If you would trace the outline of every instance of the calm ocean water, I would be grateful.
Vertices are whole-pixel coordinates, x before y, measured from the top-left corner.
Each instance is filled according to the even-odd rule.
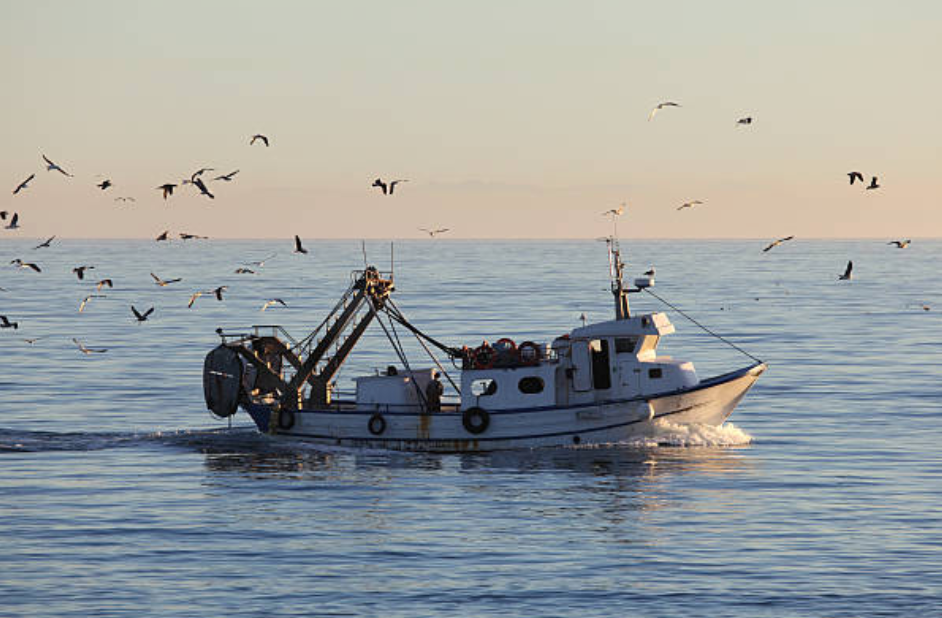
[[[0,334],[0,616],[617,616],[942,616],[942,284],[942,241],[918,240],[902,251],[879,241],[792,241],[763,254],[763,241],[624,241],[632,274],[657,266],[656,293],[771,365],[723,429],[686,433],[672,427],[632,445],[472,455],[422,455],[325,449],[258,436],[243,413],[229,427],[206,412],[201,391],[202,357],[218,342],[214,329],[278,322],[300,337],[318,324],[364,261],[359,241],[308,241],[310,256],[291,254],[291,241],[56,241],[47,250],[8,235],[0,240],[0,310],[21,325]],[[590,241],[481,242],[436,240],[395,243],[396,303],[422,329],[448,343],[475,345],[483,338],[549,339],[578,325],[582,311],[594,322],[612,315],[604,244]],[[679,333],[663,340],[660,351],[694,361],[702,378],[744,365],[750,361],[667,308]],[[389,363],[392,356],[381,330],[372,328],[343,371],[341,382]],[[389,243],[368,242],[369,258],[383,269],[389,264]],[[187,310],[190,293],[227,284],[225,301],[203,296]],[[274,254],[257,275],[235,275],[236,266]],[[80,313],[79,304],[105,276],[115,282]],[[648,295],[633,296],[635,312],[664,308]],[[156,308],[149,322],[136,324],[128,305]],[[7,265],[16,257],[40,263],[41,275]],[[855,262],[854,281],[837,282],[848,258]],[[71,337],[108,353],[83,356]],[[184,280],[161,289],[149,272]],[[272,296],[289,306],[258,311]],[[70,268],[94,264],[80,282]],[[422,365],[420,350],[412,345],[409,356]]]

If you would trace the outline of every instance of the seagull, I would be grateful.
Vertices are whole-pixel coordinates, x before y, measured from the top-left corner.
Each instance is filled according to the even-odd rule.
[[[53,236],[49,238],[43,242],[33,248],[34,250],[42,248],[46,248],[50,247],[51,242],[57,237],[54,234]]]
[[[853,185],[855,181],[859,180],[862,184],[864,181],[864,177],[860,172],[856,171],[852,171],[847,173],[849,179],[850,185]]]
[[[26,188],[29,182],[35,177],[35,173],[34,173],[20,183],[13,191],[14,195],[18,193],[22,190]]]
[[[101,190],[105,190],[112,186],[113,183],[108,179],[106,179],[100,183],[95,186],[99,187]]]
[[[202,291],[195,291],[191,296],[188,303],[187,308],[191,308],[197,299],[203,295],[205,293]]]
[[[772,242],[762,250],[766,252],[777,246],[782,243],[793,239],[795,236],[788,236],[776,240]]]
[[[843,274],[839,275],[839,280],[852,280],[853,261],[848,261],[846,268]]]
[[[434,237],[439,234],[444,233],[449,231],[449,228],[428,229],[426,228],[418,228],[418,229],[427,233],[430,237]]]
[[[43,153],[42,157],[46,163],[47,171],[58,171],[66,176],[71,177],[72,175],[67,172],[62,168],[58,165],[53,162],[47,157]]]
[[[666,107],[680,107],[680,104],[675,102],[667,101],[658,104],[654,109],[650,112],[648,120],[652,120],[657,113],[657,112]]]
[[[156,188],[163,191],[163,197],[166,201],[166,199],[173,194],[173,190],[178,185],[171,183],[166,183]]]
[[[163,241],[168,241],[169,239],[169,230],[166,230],[163,232],[154,239],[158,242]]]
[[[18,219],[19,221],[19,216],[17,212],[14,212],[9,223],[5,227],[5,229],[9,229],[11,230],[19,228]]]
[[[683,203],[683,204],[676,209],[677,211],[681,210],[685,208],[690,208],[694,206],[694,205],[703,204],[703,202],[699,200],[694,200],[692,201]]]
[[[601,213],[603,216],[610,215],[614,218],[615,217],[623,215],[625,209],[626,203],[622,202],[617,209],[612,209],[605,211]]]
[[[199,177],[195,177],[192,182],[200,191],[200,193],[212,199],[215,197],[208,189],[203,181]]]
[[[875,176],[872,176],[870,184],[866,187],[864,187],[868,190],[872,190],[875,189],[880,188],[880,186],[877,181],[879,177]]]
[[[649,270],[643,273],[646,276],[650,277],[654,277],[656,272],[656,268],[652,266]]]
[[[265,311],[269,307],[278,304],[287,307],[287,305],[282,299],[278,298],[273,298],[265,302],[259,311]]]
[[[36,338],[24,338],[23,341],[30,345],[31,345],[35,344],[38,340],[42,339],[42,337],[38,337]]]
[[[396,179],[398,180],[394,180],[389,183],[389,195],[393,195],[395,187],[398,183],[403,182],[408,182],[408,179]]]
[[[374,180],[371,186],[374,187],[379,187],[382,191],[385,196],[387,193],[387,184],[383,182],[380,178]]]
[[[744,117],[737,120],[737,125],[749,125],[753,122],[753,118],[750,116],[746,117]]]
[[[100,291],[102,287],[106,286],[109,288],[113,288],[113,283],[110,278],[106,278],[101,280],[96,283],[96,291]]]
[[[94,266],[86,266],[82,266],[76,267],[72,269],[72,272],[76,274],[79,280],[84,280],[84,274],[85,270],[94,269]]]
[[[131,310],[133,314],[139,323],[143,322],[147,320],[149,315],[154,311],[154,307],[152,307],[147,310],[142,314],[131,304]]]
[[[91,299],[96,298],[106,298],[106,295],[91,294],[85,297],[81,302],[78,311],[82,313],[87,304]]]
[[[294,252],[297,253],[307,254],[308,250],[302,246],[301,240],[297,234],[294,238],[295,242],[295,247]]]
[[[214,295],[218,301],[223,301],[223,291],[227,290],[227,286],[219,286],[210,291],[205,293],[210,293]]]
[[[195,239],[208,239],[207,236],[198,235],[189,233],[179,233],[180,238],[184,240]]]
[[[261,140],[267,148],[269,145],[269,140],[267,136],[260,134],[256,134],[252,136],[250,141],[250,145],[253,145],[257,140]]]
[[[105,353],[109,350],[106,348],[89,348],[85,346],[82,342],[75,338],[72,338],[72,340],[77,346],[80,351],[84,354],[96,354]]]
[[[18,322],[11,322],[6,315],[0,315],[0,328],[9,328],[18,329]]]
[[[904,249],[908,247],[912,240],[906,239],[908,240],[899,240],[891,241],[886,244],[890,245],[894,245],[900,249]]]
[[[150,274],[155,281],[156,285],[163,287],[173,283],[178,282],[182,280],[181,278],[176,278],[165,280],[162,279],[155,274],[151,272]]]
[[[394,180],[388,183],[384,182],[381,178],[376,178],[371,186],[380,188],[384,195],[392,195],[394,191],[396,185],[401,182],[408,182],[408,179],[400,179]]]
[[[130,201],[131,202],[135,202],[136,200],[132,197],[120,196],[115,198],[114,197],[114,201],[126,202]]]
[[[227,181],[232,181],[234,176],[239,173],[239,169],[224,175],[217,176],[212,180],[216,181],[221,180]]]
[[[34,263],[24,262],[21,259],[17,258],[10,262],[10,264],[14,264],[21,268],[28,268],[33,270],[38,273],[42,272],[40,267]]]
[[[256,274],[256,272],[255,271],[248,268],[243,267],[239,267],[233,272],[236,274]]]

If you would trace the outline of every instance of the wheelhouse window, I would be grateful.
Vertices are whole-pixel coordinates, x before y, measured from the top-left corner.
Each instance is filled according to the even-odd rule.
[[[638,339],[637,337],[617,337],[615,340],[615,348],[616,354],[633,354],[637,345]]]
[[[661,379],[663,375],[662,368],[657,368],[652,368],[648,370],[648,375],[650,379]]]
[[[472,381],[471,386],[471,391],[474,396],[487,396],[494,395],[497,391],[497,382],[493,379],[488,378],[486,379],[480,379]]]
[[[536,394],[542,392],[544,389],[544,382],[540,377],[534,376],[529,376],[521,379],[518,383],[518,388],[521,393],[526,394]]]

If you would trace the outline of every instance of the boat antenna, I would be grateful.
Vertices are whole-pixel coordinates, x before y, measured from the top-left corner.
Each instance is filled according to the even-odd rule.
[[[361,239],[361,249],[363,257],[364,264],[364,268],[368,268],[368,263],[365,239]]]
[[[394,280],[394,266],[395,262],[394,257],[394,242],[390,240],[390,280]]]

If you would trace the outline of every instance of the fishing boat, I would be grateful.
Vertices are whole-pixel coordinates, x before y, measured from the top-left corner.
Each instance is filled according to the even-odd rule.
[[[721,375],[700,380],[692,363],[657,353],[661,338],[676,331],[664,312],[631,315],[628,295],[651,289],[654,274],[623,283],[624,267],[617,239],[608,239],[611,290],[615,301],[614,319],[580,326],[549,341],[515,341],[508,337],[474,346],[447,346],[409,322],[393,301],[394,274],[369,267],[352,272],[347,291],[313,332],[297,341],[278,325],[254,326],[242,332],[216,330],[222,342],[205,357],[203,378],[206,406],[218,417],[227,418],[245,409],[261,432],[280,438],[309,440],[318,444],[426,452],[482,452],[495,450],[621,443],[650,431],[654,423],[718,426],[724,423],[767,365],[750,354],[753,363]],[[376,321],[388,337],[399,362],[355,379],[355,395],[342,397],[336,387],[336,375],[369,325]],[[415,366],[407,360],[396,325],[411,331],[429,354],[428,366]],[[442,377],[449,382],[454,394],[443,398]],[[448,358],[440,363],[432,347]]]

